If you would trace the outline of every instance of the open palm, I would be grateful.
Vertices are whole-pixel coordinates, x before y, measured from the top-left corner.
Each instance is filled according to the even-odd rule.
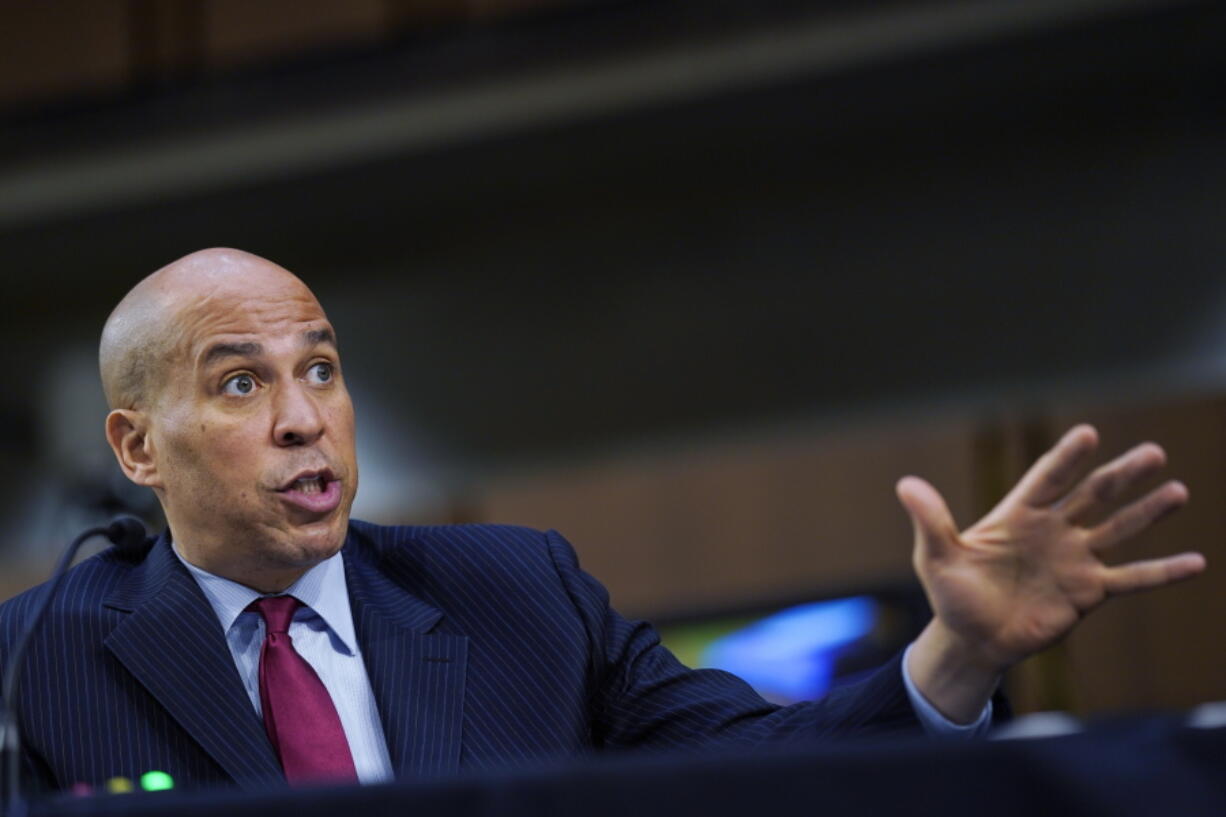
[[[1061,639],[1086,614],[1112,595],[1157,587],[1195,575],[1205,568],[1203,556],[1193,553],[1110,566],[1100,558],[1111,547],[1134,536],[1186,502],[1189,494],[1181,482],[1169,481],[1123,507],[1115,508],[1123,498],[1165,467],[1166,455],[1157,445],[1145,443],[1086,475],[1098,438],[1094,429],[1084,425],[1073,428],[1029,470],[1015,488],[984,519],[960,533],[943,499],[929,483],[911,476],[898,483],[898,495],[916,527],[913,562],[938,621],[966,645],[971,645],[982,665],[999,671]]]

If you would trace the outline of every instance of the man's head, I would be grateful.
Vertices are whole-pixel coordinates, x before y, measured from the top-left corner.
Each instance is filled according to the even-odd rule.
[[[266,260],[235,249],[208,249],[181,258],[139,282],[113,311],[103,330],[99,356],[103,385],[111,410],[106,421],[106,435],[125,474],[136,483],[154,488],[182,554],[193,564],[261,590],[280,591],[311,566],[335,553],[342,546],[357,485],[353,409],[342,378],[334,331],[313,294],[296,276]]]

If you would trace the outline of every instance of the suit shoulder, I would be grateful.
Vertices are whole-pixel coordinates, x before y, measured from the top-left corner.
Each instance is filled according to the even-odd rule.
[[[48,612],[52,617],[70,615],[75,612],[95,610],[97,606],[140,560],[118,552],[114,547],[86,559],[67,572]],[[48,582],[43,582],[16,595],[0,604],[0,629],[6,641],[12,628],[23,622],[35,603],[47,589]]]
[[[460,550],[478,554],[485,552],[500,554],[510,549],[543,550],[547,547],[547,533],[524,526],[489,524],[420,525],[408,526],[381,526],[359,520],[351,520],[351,528],[366,545],[386,555],[391,551],[407,549],[432,550],[439,549]]]
[[[522,526],[486,524],[433,525],[421,526],[380,526],[352,519],[351,526],[356,544],[380,562],[434,573],[440,570],[450,573],[481,574],[486,577],[507,571],[520,572],[556,571],[549,542],[558,535]]]

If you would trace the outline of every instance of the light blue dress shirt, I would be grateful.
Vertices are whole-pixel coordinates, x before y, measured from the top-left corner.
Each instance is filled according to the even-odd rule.
[[[297,610],[288,631],[296,651],[314,668],[336,707],[351,753],[357,775],[362,784],[392,780],[393,772],[382,725],[354,629],[342,557],[340,552],[310,569],[284,592],[304,604]],[[221,622],[234,661],[257,715],[261,713],[258,673],[261,647],[265,637],[263,616],[246,608],[263,594],[243,585],[208,572],[185,561],[176,547],[174,552],[192,574]]]

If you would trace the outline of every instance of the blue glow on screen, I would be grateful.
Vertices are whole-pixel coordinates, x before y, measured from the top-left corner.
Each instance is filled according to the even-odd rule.
[[[703,652],[702,665],[726,670],[740,676],[768,697],[795,701],[820,697],[830,689],[835,663],[840,653],[873,630],[877,619],[877,604],[867,595],[800,605],[786,609],[713,641]]]

